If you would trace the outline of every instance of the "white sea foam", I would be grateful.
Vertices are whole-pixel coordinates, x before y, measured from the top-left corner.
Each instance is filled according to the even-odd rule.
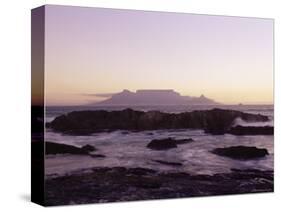
[[[274,122],[275,121],[271,120],[264,122],[249,122],[245,121],[240,118],[236,118],[234,122],[233,126],[251,126],[255,127],[270,126],[274,126]]]

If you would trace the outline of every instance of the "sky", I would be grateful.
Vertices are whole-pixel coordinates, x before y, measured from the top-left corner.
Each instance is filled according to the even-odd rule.
[[[45,88],[47,105],[82,105],[104,99],[92,94],[110,94],[120,92],[124,89],[135,91],[139,89],[173,89],[183,95],[198,96],[202,94],[219,102],[227,104],[273,104],[273,19],[201,15],[183,13],[159,12],[62,6],[46,5],[45,10]]]

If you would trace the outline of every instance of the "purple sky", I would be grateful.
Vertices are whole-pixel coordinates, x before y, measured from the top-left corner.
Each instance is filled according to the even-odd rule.
[[[269,19],[198,15],[180,13],[150,12],[131,10],[108,9],[47,5],[46,10],[46,53],[45,57],[46,77],[46,100],[48,105],[78,105],[97,100],[94,96],[82,94],[109,93],[115,93],[127,89],[134,91],[138,89],[173,89],[184,95],[198,96],[202,94],[223,103],[273,103],[273,20]]]

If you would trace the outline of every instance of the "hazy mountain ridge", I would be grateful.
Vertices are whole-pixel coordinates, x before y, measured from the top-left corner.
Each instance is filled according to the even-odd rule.
[[[108,99],[94,104],[96,105],[186,105],[184,104],[191,105],[214,105],[221,104],[217,102],[202,95],[199,97],[183,96],[171,89],[167,90],[137,90],[136,92],[132,92],[128,90],[124,90],[121,92],[113,95]]]

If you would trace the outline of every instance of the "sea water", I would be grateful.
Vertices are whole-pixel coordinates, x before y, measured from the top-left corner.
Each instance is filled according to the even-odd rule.
[[[62,175],[67,173],[84,171],[93,167],[114,167],[119,166],[131,168],[136,167],[150,168],[158,171],[173,172],[177,171],[186,172],[192,174],[210,174],[230,172],[232,168],[241,169],[250,169],[273,170],[274,140],[272,135],[238,136],[228,134],[222,135],[213,135],[207,134],[202,130],[191,130],[187,129],[177,130],[161,130],[134,132],[117,130],[112,132],[95,133],[87,136],[76,136],[63,134],[46,129],[45,136],[45,140],[48,141],[73,145],[80,147],[87,144],[94,145],[97,149],[96,154],[101,154],[106,156],[103,158],[93,158],[89,156],[69,155],[65,154],[57,155],[46,155],[46,172],[47,176]],[[268,122],[247,123],[238,118],[235,124],[242,125],[252,126],[262,125],[273,125],[273,120],[274,114],[273,105],[238,105],[208,106],[204,105],[188,106],[167,106],[163,105],[155,106],[142,106],[130,107],[135,110],[140,110],[144,111],[155,110],[172,113],[188,112],[196,110],[206,110],[216,108],[237,110],[248,113],[267,115],[271,121]],[[260,148],[266,148],[270,154],[265,157],[259,159],[247,160],[236,160],[211,153],[212,149],[237,145],[252,146]],[[124,106],[90,107],[46,107],[46,122],[50,122],[57,116],[68,113],[72,111],[87,110],[121,110],[128,107]],[[150,150],[146,146],[151,140],[156,139],[168,138],[169,137],[176,139],[191,138],[195,141],[186,144],[180,145],[176,148],[162,151]],[[183,166],[176,166],[163,164],[156,162],[157,160],[180,163]]]

